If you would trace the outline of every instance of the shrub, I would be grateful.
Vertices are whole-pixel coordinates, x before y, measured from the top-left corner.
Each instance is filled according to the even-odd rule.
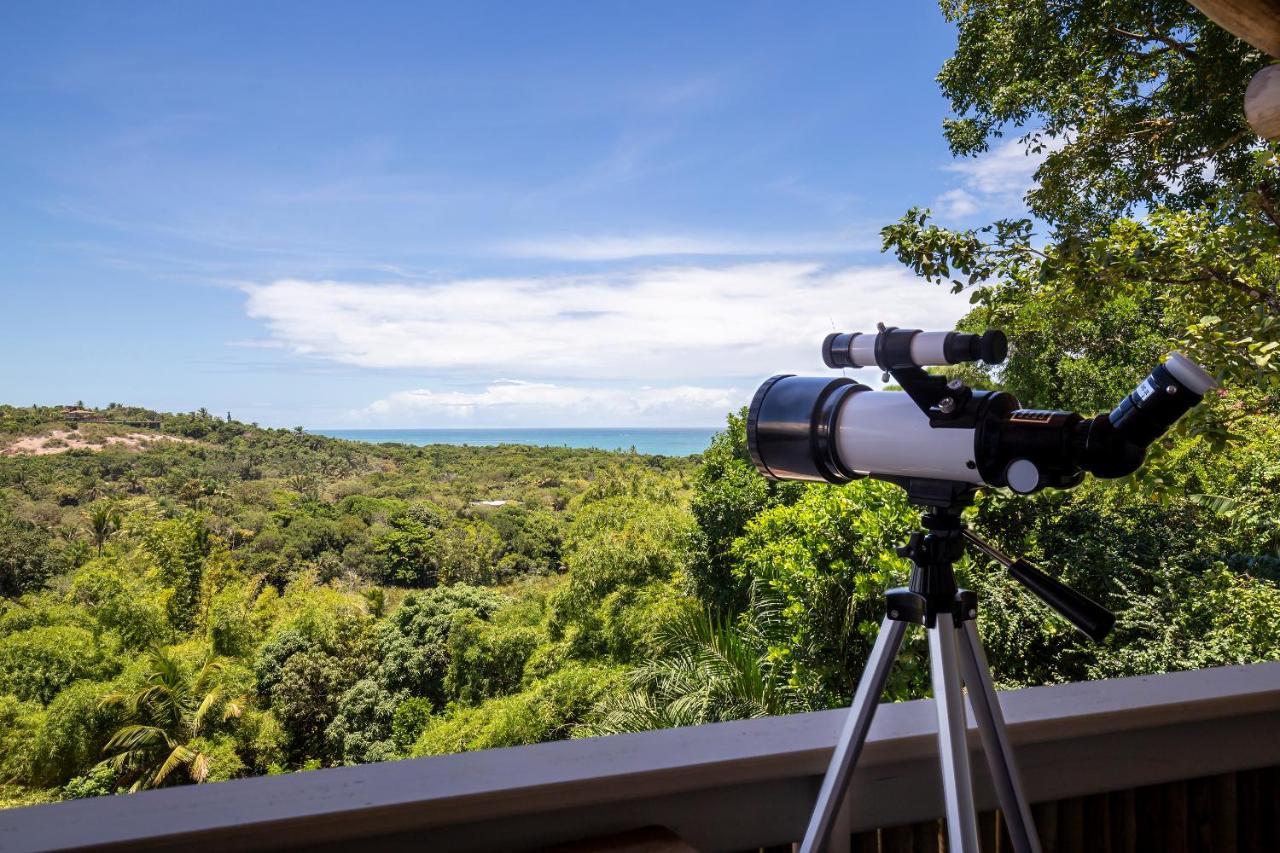
[[[908,563],[894,552],[916,526],[918,517],[899,487],[873,480],[860,480],[845,487],[811,487],[798,502],[769,509],[750,522],[733,547],[737,574],[751,591],[748,622],[759,634],[771,664],[794,693],[798,708],[819,708],[848,703],[883,617],[883,591],[907,580]],[[890,696],[920,695],[924,682],[908,642],[890,687]]]
[[[422,732],[411,751],[414,757],[534,743],[570,737],[576,728],[590,719],[597,704],[607,695],[619,689],[622,683],[621,673],[615,668],[584,665],[570,665],[520,693],[489,700],[474,708],[455,708],[447,715],[433,719]]]
[[[35,701],[23,701],[12,695],[0,695],[0,780],[28,780],[32,778],[38,746],[37,739],[44,722],[44,709]]]
[[[374,642],[377,651],[379,680],[386,692],[428,697],[439,703],[444,701],[443,681],[449,664],[448,639],[455,613],[466,609],[479,618],[486,618],[507,601],[505,596],[489,590],[459,584],[411,594],[402,605],[377,626]]]
[[[83,628],[66,626],[32,627],[10,634],[0,644],[0,692],[13,694],[20,699],[33,699],[47,705],[63,688],[80,679],[98,679],[112,675],[119,667],[113,656],[114,645],[109,638],[97,636]]]
[[[477,617],[472,611],[462,610],[455,614],[448,638],[449,660],[444,683],[444,694],[465,704],[474,704],[484,699],[513,692],[520,687],[526,662],[539,643],[540,635],[534,627],[494,625]]]
[[[90,768],[82,775],[72,778],[62,788],[62,796],[66,799],[82,799],[116,794],[117,786],[117,772],[106,764],[97,764]]]
[[[396,750],[391,740],[393,716],[397,700],[372,679],[367,678],[356,682],[343,694],[338,703],[338,713],[325,733],[334,750],[345,764],[357,764],[381,761],[396,757]]]
[[[110,683],[86,681],[78,681],[60,692],[46,708],[37,736],[31,780],[36,785],[60,785],[102,760],[102,749],[111,734],[121,721],[119,710],[116,706],[104,706],[102,701],[113,689]]]

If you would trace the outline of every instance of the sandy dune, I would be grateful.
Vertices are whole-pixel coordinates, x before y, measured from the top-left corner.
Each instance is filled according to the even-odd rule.
[[[191,439],[157,433],[131,432],[121,435],[110,435],[87,438],[79,433],[63,430],[54,430],[46,434],[21,438],[0,449],[0,456],[21,455],[46,455],[62,453],[75,449],[84,449],[99,451],[110,445],[116,445],[133,450],[142,450],[154,443],[171,441],[192,443]]]

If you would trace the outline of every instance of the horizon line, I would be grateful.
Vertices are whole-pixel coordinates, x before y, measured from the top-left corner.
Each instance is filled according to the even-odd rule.
[[[724,426],[695,425],[683,426],[541,426],[537,427],[515,426],[435,427],[304,427],[305,432],[345,432],[368,431],[411,431],[418,430],[444,432],[453,431],[472,431],[481,430],[504,431],[569,430],[722,430]]]

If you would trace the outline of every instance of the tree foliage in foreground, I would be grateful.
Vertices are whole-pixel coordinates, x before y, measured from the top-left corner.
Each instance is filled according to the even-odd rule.
[[[1276,220],[1276,166],[1257,154],[1267,150],[1247,126],[1241,105],[1249,80],[1270,59],[1210,21],[1189,3],[1172,0],[1112,0],[1104,3],[997,0],[941,0],[942,14],[958,28],[957,48],[937,77],[954,113],[943,129],[954,155],[971,156],[986,151],[995,138],[1019,134],[1030,152],[1049,152],[1026,199],[1033,215],[1055,227],[1057,237],[1095,236],[1140,209],[1199,210],[1227,197],[1230,211]]]
[[[1111,406],[1125,373],[1178,346],[1203,362],[1231,388],[1275,396],[1280,378],[1280,147],[1260,141],[1248,128],[1240,105],[1246,85],[1268,58],[1204,18],[1191,4],[1169,0],[1131,0],[1103,4],[946,1],[941,7],[959,29],[958,48],[938,77],[955,113],[944,127],[955,155],[978,155],[1004,134],[1016,134],[1030,153],[1047,152],[1026,202],[1048,234],[1037,238],[1032,219],[1002,220],[978,229],[951,229],[934,224],[927,211],[916,209],[883,231],[885,248],[928,280],[971,289],[975,309],[967,323],[1005,327],[1014,336],[1013,356],[1001,376],[1036,405]],[[1230,419],[1219,406],[1208,406],[1190,422],[1220,447],[1231,437]],[[1088,379],[1096,368],[1103,382]]]

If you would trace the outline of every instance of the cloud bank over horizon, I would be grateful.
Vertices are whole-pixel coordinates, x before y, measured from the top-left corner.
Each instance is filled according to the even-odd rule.
[[[718,422],[726,411],[744,404],[757,380],[777,372],[822,371],[818,344],[831,329],[873,328],[876,322],[949,329],[967,309],[967,300],[921,281],[897,265],[831,266],[814,261],[736,262],[719,266],[685,264],[564,276],[462,279],[416,284],[285,279],[245,287],[247,314],[264,325],[269,337],[251,344],[278,347],[303,358],[426,378],[350,413],[350,424],[427,426],[464,420],[541,425],[578,423],[588,415],[593,425],[632,425],[643,421],[700,426]]]
[[[777,372],[822,372],[817,346],[828,331],[870,329],[878,322],[932,329],[949,329],[968,311],[968,299],[924,282],[897,264],[848,260],[874,246],[868,230],[805,235],[679,235],[664,232],[549,235],[493,245],[498,256],[556,261],[576,272],[403,281],[334,280],[291,277],[243,286],[246,314],[265,328],[266,337],[237,345],[277,349],[301,359],[413,378],[407,385],[345,412],[346,426],[560,426],[711,425],[747,402],[758,380]],[[963,219],[1019,208],[1041,161],[1063,141],[1049,139],[1040,153],[1028,155],[1021,140],[1010,140],[977,157],[947,164],[942,171],[959,177],[934,202],[942,216]]]
[[[682,385],[631,388],[575,386],[501,379],[475,391],[435,391],[425,388],[396,392],[355,413],[354,421],[380,426],[400,426],[410,417],[415,424],[426,418],[435,427],[479,423],[485,426],[567,426],[583,427],[652,426],[720,426],[726,413],[742,407],[752,391],[733,387],[717,388]]]

